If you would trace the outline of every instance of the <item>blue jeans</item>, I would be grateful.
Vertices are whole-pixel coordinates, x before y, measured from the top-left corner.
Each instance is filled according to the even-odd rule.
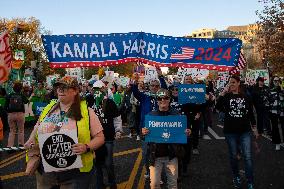
[[[115,173],[114,172],[113,153],[113,148],[114,144],[113,141],[106,141],[105,143],[106,151],[107,151],[104,162],[96,162],[96,182],[96,189],[100,189],[104,187],[104,182],[103,184],[104,179],[103,174],[103,166],[105,166],[107,174],[108,182],[109,185],[112,186],[116,185]]]
[[[249,183],[253,183],[253,172],[252,157],[251,138],[251,132],[245,132],[247,133],[237,134],[225,134],[225,138],[228,145],[229,150],[230,162],[232,171],[234,178],[236,177],[240,177],[239,173],[239,169],[237,156],[238,148],[240,145],[243,156],[245,163],[245,171],[248,184]]]
[[[149,158],[150,154],[149,153],[149,149],[148,142],[145,142],[143,139],[142,141],[142,162],[146,169],[146,173],[149,173]]]

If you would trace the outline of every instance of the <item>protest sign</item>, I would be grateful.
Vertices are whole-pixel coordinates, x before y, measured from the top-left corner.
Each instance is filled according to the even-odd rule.
[[[145,67],[144,82],[145,83],[147,83],[154,79],[158,79],[158,74],[155,67],[149,66],[147,67]]]
[[[121,85],[124,87],[128,86],[130,81],[130,78],[123,76],[121,76],[120,79]]]
[[[133,32],[129,33],[95,34],[79,34],[57,35],[43,35],[42,38],[45,50],[52,68],[88,67],[99,66],[116,65],[131,62],[137,62],[166,67],[187,67],[205,69],[229,70],[238,64],[242,42],[240,39],[234,38],[203,39],[166,36],[140,32]]]
[[[260,70],[254,70],[248,69],[246,73],[246,77],[245,80],[246,84],[251,85],[257,84],[256,83],[256,79],[259,77],[263,77],[264,79],[264,84],[267,86],[269,86],[269,74],[268,70],[264,69]]]
[[[105,75],[102,80],[108,82],[108,83],[112,83],[114,80],[114,71],[105,71]]]
[[[54,82],[61,76],[57,74],[53,75],[50,75],[46,76],[46,79],[47,87],[52,88],[53,86],[53,82]]]
[[[6,31],[0,34],[0,84],[1,84],[7,81],[9,76],[10,71],[12,67],[12,56],[11,49],[9,43],[9,36],[8,31]]]
[[[181,78],[184,78],[184,77],[189,75],[190,76],[194,79],[207,78],[209,75],[209,70],[205,69],[191,68],[184,68],[183,71],[183,77]],[[181,79],[183,80],[185,79]]]
[[[149,129],[149,133],[145,136],[145,141],[147,142],[164,143],[187,143],[187,137],[185,131],[187,127],[187,120],[186,116],[182,115],[157,116],[147,115],[145,117],[145,127]]]
[[[77,131],[76,130],[72,130],[70,131],[62,131],[54,133],[55,132],[51,133],[39,134],[38,141],[39,139],[40,150],[42,161],[45,173],[46,172],[54,172],[67,170],[70,169],[79,168],[83,167],[81,157],[82,156],[74,154],[71,149],[71,146],[78,143]]]
[[[43,110],[47,105],[49,103],[39,102],[34,102],[35,110],[36,115],[40,115]]]
[[[183,104],[190,103],[200,104],[205,103],[205,102],[206,84],[182,84],[178,86],[178,100],[179,104]]]
[[[217,87],[217,89],[224,88],[227,83],[228,83],[230,76],[229,72],[218,72]]]

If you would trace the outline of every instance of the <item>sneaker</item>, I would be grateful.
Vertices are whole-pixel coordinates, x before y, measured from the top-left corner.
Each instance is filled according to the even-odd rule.
[[[277,151],[281,150],[280,149],[280,144],[276,144],[275,149]]]
[[[234,188],[239,189],[241,188],[241,181],[239,177],[237,177],[233,179],[233,182]]]
[[[252,183],[249,183],[247,189],[254,189],[254,187]]]
[[[132,138],[132,134],[130,133],[131,134],[127,135],[128,138]]]
[[[199,155],[199,150],[197,149],[193,149],[192,153],[194,154],[192,155]]]
[[[139,141],[140,141],[140,137],[141,136],[137,135],[136,140]]]

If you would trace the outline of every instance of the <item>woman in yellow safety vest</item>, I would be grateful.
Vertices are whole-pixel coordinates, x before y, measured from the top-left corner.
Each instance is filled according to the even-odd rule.
[[[33,144],[39,143],[41,154],[41,162],[36,172],[37,188],[39,189],[51,188],[54,186],[59,186],[63,188],[69,188],[73,189],[82,188],[89,188],[90,181],[93,174],[93,151],[97,149],[104,144],[104,138],[103,129],[99,120],[95,113],[92,109],[88,108],[86,102],[80,100],[78,83],[76,79],[70,76],[65,76],[55,82],[54,86],[56,89],[58,96],[58,101],[53,100],[44,108],[36,125],[28,141],[26,142],[25,147],[28,148]],[[70,133],[73,133],[76,139],[70,142],[70,136],[72,138]]]

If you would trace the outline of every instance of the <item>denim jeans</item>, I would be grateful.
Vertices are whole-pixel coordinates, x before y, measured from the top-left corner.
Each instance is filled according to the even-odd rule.
[[[163,169],[164,168],[167,178],[168,189],[177,189],[178,168],[178,159],[176,158],[169,160],[169,157],[160,157],[155,159],[155,163],[154,166],[150,166],[150,185],[151,189],[160,189],[161,174]]]
[[[146,169],[146,173],[149,173],[149,156],[150,158],[149,149],[148,142],[145,142],[143,139],[142,142],[142,162]]]
[[[96,162],[96,183],[96,188],[99,189],[103,188],[104,186],[104,182],[103,184],[104,179],[103,174],[103,167],[105,167],[106,168],[108,183],[111,187],[112,186],[116,185],[115,173],[114,172],[113,153],[113,148],[114,144],[113,141],[106,141],[105,144],[107,152],[106,155],[104,162]]]
[[[240,177],[239,172],[239,168],[237,156],[238,150],[239,145],[240,145],[244,161],[245,161],[245,171],[248,184],[249,183],[253,183],[253,171],[252,156],[251,137],[251,132],[245,132],[247,133],[237,134],[225,134],[225,138],[228,145],[229,151],[230,162],[232,171],[234,178],[236,177]]]

